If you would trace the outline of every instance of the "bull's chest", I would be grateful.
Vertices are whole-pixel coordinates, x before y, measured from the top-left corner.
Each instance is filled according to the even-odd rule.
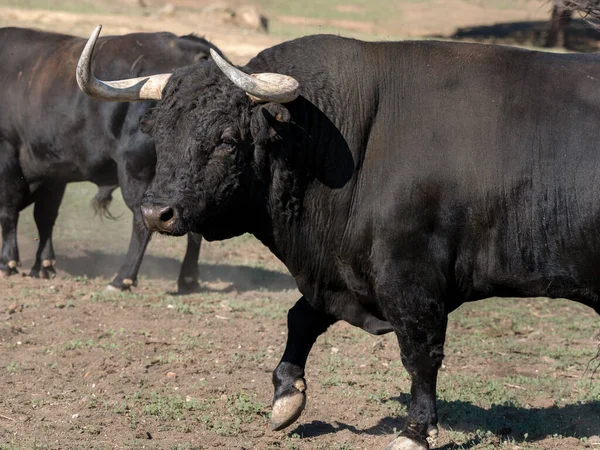
[[[356,268],[336,257],[335,271],[329,272],[319,271],[314,277],[302,272],[296,275],[295,279],[300,291],[316,310],[332,315],[339,320],[343,320],[373,334],[381,334],[391,331],[391,327],[385,320],[376,298],[371,291],[368,280],[365,276],[361,276]]]

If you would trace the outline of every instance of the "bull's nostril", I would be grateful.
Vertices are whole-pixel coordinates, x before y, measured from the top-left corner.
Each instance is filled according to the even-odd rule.
[[[163,222],[167,222],[171,220],[174,216],[174,209],[172,208],[167,208],[161,212],[160,219]]]

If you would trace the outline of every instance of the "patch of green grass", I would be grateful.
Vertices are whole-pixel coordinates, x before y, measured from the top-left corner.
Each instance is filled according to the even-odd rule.
[[[17,373],[21,370],[21,366],[19,363],[15,362],[11,362],[7,365],[6,370],[10,373]]]
[[[243,314],[252,318],[257,318],[269,320],[279,320],[285,318],[289,309],[289,305],[287,303],[279,301],[274,301],[270,298],[255,298],[257,299],[239,300],[228,300],[227,305],[233,312]]]
[[[258,3],[262,5],[268,13],[272,16],[284,15],[324,19],[334,19],[368,21],[380,21],[392,15],[398,17],[399,9],[404,0],[345,0],[342,2],[335,0],[312,1],[306,2],[283,2],[275,0],[259,0]],[[419,3],[431,1],[429,0],[410,0]]]
[[[148,415],[155,416],[161,420],[184,420],[188,416],[188,412],[193,411],[200,411],[206,408],[194,399],[187,399],[178,394],[170,395],[160,394],[156,392],[152,392],[150,397],[143,408],[143,412]]]
[[[107,351],[116,350],[120,348],[120,344],[113,342],[98,342],[92,339],[81,339],[77,338],[66,342],[62,345],[62,348],[67,351],[79,349],[100,348]]]
[[[61,11],[80,14],[110,14],[131,12],[135,12],[135,8],[128,8],[118,2],[98,2],[91,0],[0,0],[0,6],[5,7],[12,7],[24,9],[33,9],[57,11]]]
[[[270,33],[288,39],[311,34],[331,34],[342,35],[365,40],[397,40],[403,37],[397,30],[397,24],[402,18],[402,4],[408,0],[376,0],[372,1],[362,0],[352,0],[341,2],[330,0],[315,2],[283,2],[275,0],[261,0],[257,2],[264,8],[271,20],[269,26]],[[278,20],[279,16],[294,16],[297,22],[291,23]],[[361,25],[367,25],[374,24],[372,28],[376,35],[372,34],[368,29],[363,29]],[[409,0],[407,1],[422,3],[431,0]],[[322,22],[313,24],[314,18]],[[342,23],[328,22],[337,20]],[[309,19],[303,22],[303,18]]]
[[[60,302],[55,304],[55,308],[59,309],[63,309],[74,308],[75,306],[73,303],[72,299],[69,299],[64,302]]]
[[[266,406],[264,403],[255,401],[255,395],[251,395],[245,392],[240,392],[227,397],[229,405],[228,410],[234,415],[240,418],[244,422],[251,422],[254,418],[254,416],[264,416],[263,412]]]
[[[180,314],[196,314],[197,308],[186,299],[182,297],[174,296],[166,296],[168,297],[161,298],[158,304],[152,305],[158,307],[165,308]]]

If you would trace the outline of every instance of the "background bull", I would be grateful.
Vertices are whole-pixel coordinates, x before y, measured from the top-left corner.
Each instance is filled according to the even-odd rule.
[[[553,47],[560,46],[569,47],[569,34],[568,30],[573,14],[578,12],[590,23],[596,28],[599,28],[600,16],[600,2],[597,0],[552,0],[553,7],[545,45],[547,47]]]
[[[266,49],[239,71],[213,53],[215,62],[181,69],[157,82],[163,89],[152,89],[163,101],[143,118],[144,127],[157,142],[157,171],[141,207],[150,229],[177,236],[193,230],[210,239],[223,239],[251,231],[287,265],[303,295],[288,317],[288,346],[275,374],[274,427],[284,427],[297,418],[304,405],[304,363],[314,341],[331,324],[342,319],[375,335],[393,329],[400,344],[402,362],[412,380],[407,426],[388,450],[423,450],[429,447],[426,438],[437,436],[436,382],[443,357],[448,314],[465,302],[496,296],[571,298],[600,312],[600,242],[597,231],[600,224],[600,156],[597,150],[597,120],[600,114],[600,102],[595,95],[600,68],[595,58],[583,55],[557,55],[496,46],[434,42],[371,43],[331,36],[310,36]],[[115,99],[127,80],[107,86],[89,77],[89,56],[95,35],[81,57],[80,83],[90,94]],[[123,98],[132,98],[132,89],[125,90]]]
[[[139,118],[153,106],[153,102],[131,103],[104,103],[88,98],[77,87],[75,79],[76,61],[86,41],[76,37],[27,29],[0,28],[0,58],[2,65],[0,77],[0,222],[3,237],[0,271],[5,274],[15,273],[19,260],[17,241],[17,223],[20,210],[34,202],[34,217],[39,233],[39,246],[30,275],[47,277],[54,273],[55,256],[52,241],[52,230],[67,182],[90,181],[100,186],[93,203],[95,208],[105,215],[113,191],[120,186],[126,204],[134,213],[132,236],[126,258],[111,286],[120,289],[127,289],[136,282],[138,272],[150,235],[142,223],[139,209],[142,196],[154,174],[156,158],[153,141],[138,130]],[[211,43],[192,35],[178,37],[170,33],[136,33],[123,36],[103,37],[98,47],[98,70],[107,79],[155,74],[208,59]],[[186,253],[178,281],[179,292],[198,288],[198,259],[201,237],[190,234]]]

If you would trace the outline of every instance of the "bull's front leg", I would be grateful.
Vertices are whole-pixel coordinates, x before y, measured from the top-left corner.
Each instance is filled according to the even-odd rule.
[[[401,361],[411,377],[411,397],[406,428],[385,450],[429,450],[428,438],[435,440],[438,434],[437,422],[436,391],[437,374],[443,359],[443,349],[447,324],[447,317],[443,300],[434,298],[424,290],[417,287],[412,287],[398,294],[395,299],[388,302],[387,315],[396,333],[401,351]]]
[[[326,331],[328,327],[338,320],[332,316],[315,310],[302,296],[295,305],[289,310],[287,319],[288,325],[288,334],[286,346],[282,359],[273,373],[274,395],[271,425],[272,430],[280,430],[288,426],[298,419],[305,406],[306,400],[306,382],[304,378],[306,362],[311,349],[317,338]]]

